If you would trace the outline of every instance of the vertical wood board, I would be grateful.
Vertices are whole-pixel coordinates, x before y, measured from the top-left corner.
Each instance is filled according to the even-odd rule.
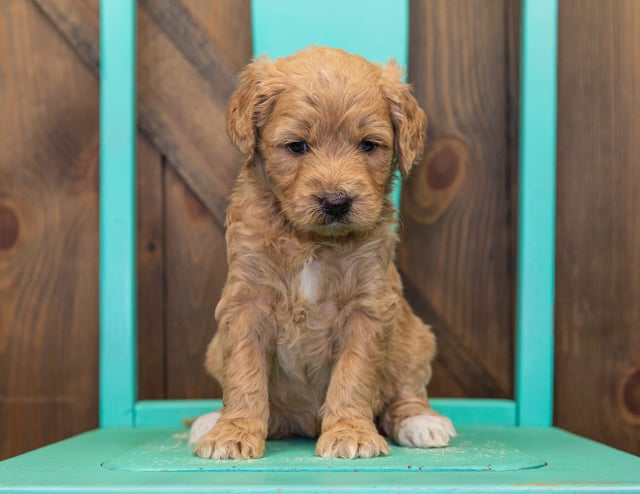
[[[640,94],[640,4],[634,0],[565,0],[560,2],[558,116],[558,194],[556,324],[556,365],[555,422],[560,426],[640,455]]]
[[[407,285],[414,287],[409,298],[418,312],[426,307],[440,344],[431,391],[438,396],[511,397],[513,385],[514,249],[512,230],[514,226],[512,179],[516,164],[512,162],[512,107],[517,104],[511,92],[514,66],[509,62],[512,23],[517,22],[516,11],[502,2],[444,1],[431,0],[412,3],[411,21],[410,80],[429,120],[427,146],[423,160],[413,171],[404,189],[402,205],[402,243],[399,249],[399,264]]]
[[[16,0],[0,2],[0,208],[0,424],[0,457],[7,457],[97,426],[97,362],[98,340],[97,302],[98,140],[98,82],[76,57],[73,51],[31,3]]]

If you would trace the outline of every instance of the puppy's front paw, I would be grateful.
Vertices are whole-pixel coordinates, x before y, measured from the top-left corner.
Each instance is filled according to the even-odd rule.
[[[264,452],[266,431],[266,427],[261,421],[252,419],[232,419],[226,420],[221,418],[210,431],[205,434],[196,444],[193,453],[201,458],[226,459],[246,459],[263,457]]]
[[[456,436],[456,432],[450,419],[441,415],[425,414],[421,414],[406,419],[401,422],[398,430],[397,441],[402,446],[425,448],[444,447],[448,445],[450,438]]]
[[[329,458],[368,458],[388,454],[388,446],[386,441],[377,431],[374,425],[366,422],[342,420],[337,423],[320,435],[316,447],[316,454],[322,457]]]

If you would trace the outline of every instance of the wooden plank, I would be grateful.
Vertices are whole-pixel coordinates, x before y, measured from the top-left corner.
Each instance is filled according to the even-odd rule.
[[[521,97],[518,224],[518,244],[516,286],[516,399],[519,408],[518,423],[523,426],[551,427],[552,423],[553,393],[555,253],[556,104],[557,71],[557,0],[524,1],[522,13]]]
[[[203,27],[203,19],[193,15],[193,8],[185,8],[186,2],[152,2],[141,2],[138,14],[139,44],[138,83],[138,101],[139,127],[168,159],[171,166],[175,167],[221,226],[224,222],[225,202],[237,174],[240,158],[226,136],[224,114],[227,99],[233,87],[236,72],[250,59],[250,53],[242,57],[226,58],[227,45],[220,41],[227,36],[212,37],[208,28]],[[99,64],[98,0],[33,0],[76,51],[82,60],[97,73]],[[249,8],[247,1],[220,4],[220,8],[239,12],[248,19]],[[223,31],[233,40],[239,24],[238,17],[221,16],[225,20],[233,19]],[[247,47],[246,39],[238,47]],[[213,157],[220,159],[216,164],[212,162]]]
[[[136,43],[136,17],[137,5],[135,0],[123,0],[116,2],[102,2],[100,6],[101,63],[100,86],[100,219],[99,293],[100,331],[99,349],[100,427],[121,427],[134,425],[134,404],[137,398],[137,270],[136,152],[135,147],[137,138],[136,71],[137,48]]]
[[[200,26],[208,35],[220,52],[217,56],[223,56],[226,64],[236,71],[247,63],[252,53],[252,36],[248,35],[247,30],[251,21],[251,0],[230,0],[213,2],[209,0],[183,0],[183,4]],[[215,21],[216,19],[224,22]]]
[[[401,271],[405,296],[410,300],[418,317],[432,325],[438,336],[438,351],[436,361],[436,377],[433,384],[429,386],[429,391],[436,390],[436,395],[445,396],[462,396],[470,398],[480,398],[488,396],[501,396],[503,392],[499,384],[489,372],[480,360],[464,345],[460,342],[452,328],[438,313],[416,285],[412,281],[411,277]]]
[[[98,225],[98,82],[32,3],[15,0],[0,2],[0,136],[0,341],[0,457],[7,457],[97,426],[98,272]]]
[[[216,329],[214,313],[226,276],[226,255],[224,232],[208,212],[207,208],[178,175],[168,169],[165,177],[166,201],[167,350],[167,398],[196,398],[220,396],[220,389],[204,369],[204,352]],[[216,33],[216,55],[235,62],[248,61],[251,55],[250,13],[249,2],[222,2],[213,7],[211,2],[188,2],[183,4],[206,33]],[[221,147],[208,155],[212,172],[238,162]],[[224,115],[220,113],[200,120],[206,134],[217,133],[213,118],[224,119]],[[162,73],[163,63],[149,65],[154,72],[149,78],[160,80],[167,75]],[[226,195],[218,199],[226,205]],[[156,56],[165,56],[164,52],[158,52]],[[225,133],[220,139],[228,139]]]
[[[225,109],[231,86],[227,84],[222,88],[213,87],[215,82],[203,78],[202,74],[216,72],[210,66],[216,60],[209,52],[224,53],[223,49],[212,45],[213,41],[207,36],[208,43],[201,42],[203,28],[190,17],[188,10],[180,8],[181,2],[170,2],[168,15],[173,16],[173,22],[162,31],[155,22],[155,2],[149,2],[139,10],[139,29],[140,59],[139,68],[140,120],[143,125],[143,115],[147,115],[144,125],[145,132],[167,157],[170,164],[178,170],[180,174],[214,217],[219,225],[223,225],[226,207],[226,201],[240,166],[241,158],[227,137],[225,127]],[[241,68],[233,66],[224,73],[235,73]],[[170,27],[175,38],[169,39],[166,35]],[[185,52],[192,53],[188,61],[184,56]],[[200,60],[201,64],[193,65],[192,60]]]
[[[314,454],[316,440],[308,438],[300,438],[285,440],[268,440],[265,447],[266,453],[263,457],[246,461],[241,459],[222,461],[210,461],[191,454],[192,448],[188,443],[189,438],[175,427],[151,440],[104,461],[103,467],[111,471],[148,472],[196,472],[200,474],[218,472],[227,474],[241,472],[247,474],[259,472],[265,475],[275,474],[284,479],[293,476],[303,477],[329,473],[335,475],[357,472],[361,475],[362,482],[366,483],[366,476],[383,472],[391,477],[398,474],[421,475],[426,478],[438,472],[511,472],[546,467],[546,461],[523,449],[510,438],[506,441],[496,439],[495,428],[461,426],[461,438],[453,438],[454,447],[435,449],[406,448],[389,442],[389,454],[365,459],[360,458],[346,459],[324,458]],[[366,489],[362,486],[357,491],[369,493],[379,491]],[[386,491],[393,488],[392,484],[384,487]]]
[[[138,71],[139,117],[140,127],[189,187],[192,202],[205,204],[206,213],[213,216],[209,234],[221,242],[226,198],[240,166],[240,158],[226,137],[224,118],[226,99],[231,91],[236,72],[249,60],[251,53],[249,2],[218,3],[192,2],[142,2],[139,11],[139,56]],[[99,58],[97,40],[97,2],[36,0],[37,4],[91,68],[96,71]],[[169,362],[164,372],[177,376],[171,369],[171,354],[163,356],[161,339],[153,338],[153,326],[161,323],[162,311],[151,312],[145,309],[140,318],[141,334],[145,354],[141,353],[141,392],[145,398],[159,398],[164,392],[164,386],[179,394],[175,385],[164,383],[161,370],[165,359]],[[160,300],[161,295],[154,286],[161,277],[158,264],[161,253],[148,253],[141,242],[141,275],[143,280],[141,308],[150,307]],[[175,253],[184,251],[176,248],[174,253],[163,253],[170,263],[164,276],[178,279],[175,286],[182,290],[189,281],[185,274],[190,271],[194,286],[203,286],[209,273],[195,269],[181,274],[182,262],[190,264],[189,254],[183,261]],[[187,373],[202,376],[201,390],[211,385],[202,368],[202,356],[197,356]],[[214,327],[209,325],[201,339],[202,353]],[[166,206],[168,212],[174,206],[187,213],[181,201]],[[155,194],[143,184],[142,194]],[[216,302],[215,297],[208,302],[211,312]],[[191,323],[188,319],[180,321],[180,328]],[[170,302],[176,308],[182,299],[178,298]],[[219,263],[224,263],[224,257],[215,252]],[[157,197],[144,197],[143,201],[157,201]],[[162,228],[149,222],[145,228]],[[167,308],[168,318],[177,311]],[[147,168],[143,173],[160,173]],[[185,238],[186,245],[195,239]],[[158,184],[157,177],[149,179]],[[215,282],[221,286],[223,278]],[[168,328],[179,328],[168,323]]]
[[[137,150],[138,182],[138,241],[137,245],[138,265],[138,399],[160,399],[164,397],[166,376],[165,365],[165,345],[166,339],[165,308],[166,283],[165,274],[165,244],[164,167],[163,158],[147,138],[139,135]]]
[[[461,425],[494,425],[515,426],[517,409],[514,401],[497,399],[461,399],[457,398],[449,399],[436,399],[429,400],[434,409],[450,418],[457,427]],[[136,427],[157,427],[174,426],[184,423],[185,419],[191,419],[212,411],[219,410],[222,406],[222,400],[200,399],[174,400],[159,400],[137,401],[136,406]]]
[[[440,340],[440,355],[445,357],[462,352],[477,362],[476,367],[490,377],[481,382],[463,377],[468,373],[464,360],[447,359],[446,368],[436,359],[431,393],[440,396],[460,396],[511,397],[513,391],[514,266],[512,176],[515,164],[510,160],[513,142],[509,139],[511,108],[515,104],[510,93],[513,67],[507,64],[508,25],[514,14],[501,2],[489,2],[428,0],[411,4],[410,80],[429,120],[428,145],[423,162],[416,167],[405,186],[402,204],[402,243],[399,250],[399,266],[421,295],[410,300],[416,308],[426,300],[446,325],[434,329]]]
[[[214,397],[221,396],[220,388],[204,369],[204,359],[207,346],[216,329],[214,309],[220,297],[223,284],[226,278],[226,255],[224,235],[204,206],[170,167],[165,167],[166,231],[166,306],[166,382],[165,397],[171,399]]]
[[[184,59],[188,61],[202,78],[209,84],[211,91],[217,95],[220,101],[224,104],[232,94],[235,86],[236,69],[227,63],[225,53],[221,50],[217,50],[207,32],[182,2],[177,2],[173,0],[140,0],[140,4],[153,20],[156,26],[167,38],[171,40]]]
[[[0,464],[0,477],[9,489],[19,492],[44,492],[43,486],[56,486],[50,491],[80,494],[114,492],[159,492],[170,494],[248,492],[252,494],[295,493],[309,492],[375,494],[382,492],[433,494],[459,493],[492,494],[501,492],[518,493],[573,493],[590,494],[639,492],[640,488],[640,459],[553,428],[523,428],[488,426],[463,426],[450,449],[413,450],[417,454],[429,457],[429,461],[406,461],[404,472],[362,472],[373,459],[337,460],[333,463],[337,470],[348,463],[353,466],[350,472],[319,471],[302,474],[252,471],[234,472],[133,472],[103,468],[106,462],[126,452],[162,438],[173,438],[172,446],[182,441],[186,428],[173,426],[164,428],[101,429]],[[424,467],[437,462],[438,457],[458,456],[471,457],[484,443],[499,455],[517,451],[532,455],[547,466],[511,472],[489,471],[465,472],[425,472]],[[229,464],[232,460],[218,462],[197,458],[202,465]],[[164,463],[165,470],[174,468],[176,459]],[[316,458],[310,449],[306,455],[308,462]],[[162,452],[150,452],[152,462]],[[188,461],[194,461],[187,451],[182,457]],[[244,467],[249,468],[253,462],[246,462]],[[492,465],[486,463],[485,468],[490,471]],[[393,460],[393,454],[385,458]]]
[[[638,39],[640,28],[640,3],[635,0],[566,0],[560,3],[558,117],[558,197],[556,322],[557,326],[555,420],[558,425],[640,455],[640,334],[638,330],[640,281],[640,167],[637,160],[640,155],[640,53]]]

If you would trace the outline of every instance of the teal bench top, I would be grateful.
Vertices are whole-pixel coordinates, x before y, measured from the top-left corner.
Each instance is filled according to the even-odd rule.
[[[194,458],[186,444],[186,427],[99,429],[0,463],[0,492],[42,492],[109,493],[146,491],[168,493],[208,492],[294,493],[353,492],[364,493],[387,492],[533,492],[640,492],[640,459],[554,428],[462,426],[451,448],[424,451],[393,447],[389,457],[375,459],[325,460],[313,456],[313,441],[286,441],[269,443],[265,458],[251,462],[217,461]]]
[[[313,456],[314,441],[296,440],[268,442],[265,458],[246,462],[205,460],[191,456],[186,428],[180,426],[181,419],[217,406],[210,402],[136,402],[135,253],[135,3],[131,0],[101,1],[102,24],[101,95],[102,100],[101,195],[102,254],[101,271],[101,428],[0,463],[0,492],[34,492],[114,493],[147,491],[169,493],[204,492],[294,493],[369,492],[640,492],[640,459],[551,427],[553,380],[553,255],[554,180],[556,0],[525,0],[523,10],[522,150],[517,341],[517,392],[514,400],[434,400],[434,405],[458,421],[458,435],[447,449],[422,450],[393,447],[388,457],[350,460],[327,460]],[[326,1],[313,4],[317,14],[311,20],[305,18],[292,29],[273,29],[290,9],[300,9],[304,2],[289,0],[253,0],[255,53],[285,54],[310,41],[348,48],[378,61],[386,60],[388,53],[407,64],[408,3],[390,0]],[[367,36],[365,14],[394,29],[376,29],[375,41]],[[355,34],[354,25],[365,29]],[[351,14],[336,17],[335,11]]]

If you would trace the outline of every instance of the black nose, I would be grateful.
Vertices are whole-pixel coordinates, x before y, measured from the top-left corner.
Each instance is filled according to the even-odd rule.
[[[324,195],[319,198],[320,206],[325,214],[332,219],[340,219],[349,213],[353,202],[352,198],[343,194],[330,193]]]

